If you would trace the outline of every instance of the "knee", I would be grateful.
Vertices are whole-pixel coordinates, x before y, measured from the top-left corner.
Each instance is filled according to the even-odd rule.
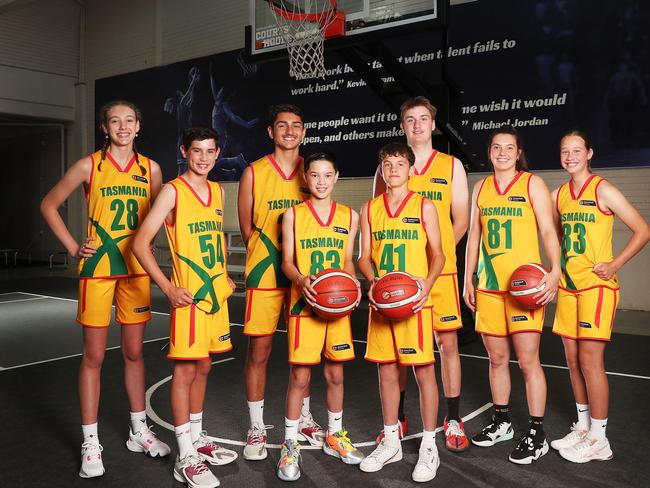
[[[458,355],[458,344],[456,334],[455,332],[450,332],[448,333],[444,333],[438,336],[438,347],[442,356],[445,357],[453,357]]]
[[[194,380],[197,372],[197,368],[194,362],[188,361],[176,361],[173,372],[173,381],[181,383],[187,385],[191,384]]]
[[[212,365],[211,363],[211,359],[209,358],[204,358],[206,359],[198,360],[196,363],[196,374],[199,375],[206,376],[210,373]]]
[[[572,354],[566,356],[566,360],[568,369],[572,372],[576,372],[580,370],[580,362],[577,356],[577,355]]]
[[[506,352],[496,351],[488,351],[489,360],[489,364],[491,368],[498,368],[508,366],[509,356]]]
[[[92,348],[85,348],[83,352],[82,365],[89,368],[101,368],[104,358],[105,354],[105,350],[101,349],[101,350],[98,349],[96,350]]]
[[[136,347],[122,347],[122,354],[125,362],[138,362],[143,361],[143,353],[141,344]]]
[[[268,361],[270,355],[271,349],[271,344],[252,343],[249,345],[248,356],[248,362],[257,366],[261,365],[265,365]]]
[[[519,367],[525,379],[536,373],[541,370],[541,365],[538,357],[534,356],[525,356],[527,357],[518,358]]]
[[[602,374],[604,371],[604,357],[597,355],[584,351],[580,351],[578,360],[580,368],[584,375],[595,374]]]
[[[294,387],[298,389],[303,390],[309,386],[311,374],[311,370],[306,368],[292,368],[291,375],[291,382]]]
[[[327,383],[332,386],[339,386],[343,384],[344,380],[343,367],[335,368],[327,368],[327,366],[324,370],[324,375]]]

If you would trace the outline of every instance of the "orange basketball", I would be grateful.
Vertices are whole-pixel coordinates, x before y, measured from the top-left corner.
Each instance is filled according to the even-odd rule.
[[[340,318],[350,314],[360,296],[360,292],[353,278],[347,273],[339,269],[328,269],[318,273],[311,285],[316,292],[316,303],[312,307],[315,313],[321,317],[328,320]]]
[[[532,297],[544,289],[544,285],[539,286],[539,281],[549,272],[546,268],[540,264],[534,263],[527,263],[517,268],[513,273],[510,279],[509,286],[509,292],[517,301],[521,306],[530,309],[535,309],[541,306],[535,302],[538,300]]]
[[[414,315],[413,308],[414,304],[420,300],[422,289],[419,283],[410,274],[403,272],[390,272],[379,279],[374,286],[372,295],[379,312],[386,317],[392,320],[399,320],[407,318]]]

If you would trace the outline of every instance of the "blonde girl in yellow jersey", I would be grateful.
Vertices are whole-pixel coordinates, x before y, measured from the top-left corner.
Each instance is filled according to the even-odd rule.
[[[43,199],[41,209],[44,219],[71,256],[80,260],[79,302],[77,320],[83,327],[83,351],[79,373],[79,395],[83,438],[80,474],[83,478],[103,476],[102,447],[99,441],[97,424],[100,390],[100,374],[105,352],[112,305],[116,304],[116,321],[121,324],[121,347],[124,361],[125,383],[131,414],[131,427],[127,447],[133,452],[144,452],[152,456],[166,456],[171,451],[147,427],[145,411],[145,382],[142,343],[146,323],[151,317],[149,278],[131,253],[130,247],[135,232],[149,210],[150,203],[160,191],[162,176],[158,164],[137,152],[134,143],[140,129],[141,114],[136,106],[128,101],[119,100],[107,103],[100,109],[99,118],[100,128],[106,137],[102,149],[77,161]],[[86,236],[80,244],[71,234],[57,210],[78,187],[83,187],[88,204],[88,223]]]
[[[509,365],[511,340],[524,379],[531,424],[510,455],[509,461],[519,464],[530,464],[548,452],[548,445],[544,436],[543,425],[547,388],[539,357],[539,348],[545,309],[529,310],[521,307],[508,293],[508,285],[511,274],[519,266],[528,262],[540,262],[537,235],[538,230],[551,266],[550,272],[542,279],[545,289],[536,295],[537,303],[543,307],[556,296],[560,275],[560,251],[553,219],[550,194],[542,179],[529,173],[519,134],[513,127],[503,126],[492,134],[488,148],[488,156],[493,168],[494,173],[475,184],[471,202],[471,217],[467,248],[464,300],[476,314],[476,331],[481,334],[489,356],[489,375],[494,410],[492,421],[478,434],[472,438],[473,444],[487,448],[498,442],[512,439],[514,433],[509,416],[510,378]],[[478,265],[478,283],[476,288],[472,280]]]
[[[169,300],[172,307],[170,318],[170,347],[168,357],[174,361],[171,385],[171,408],[178,449],[174,469],[174,478],[193,487],[219,487],[219,481],[204,464],[224,465],[238,458],[235,452],[219,446],[202,428],[203,409],[208,377],[211,367],[210,353],[221,353],[231,350],[227,301],[236,286],[227,275],[225,241],[223,231],[223,190],[219,184],[207,180],[210,170],[214,167],[219,154],[218,134],[207,126],[185,129],[180,149],[188,164],[184,173],[164,186],[151,211],[143,223],[133,243],[133,250],[139,261]],[[161,270],[148,248],[148,244],[164,224],[172,256],[172,275],[170,281]]]
[[[364,205],[361,212],[361,254],[358,262],[360,270],[371,284],[369,295],[372,307],[372,290],[379,277],[393,270],[411,273],[422,287],[422,298],[413,306],[414,316],[401,320],[387,320],[374,309],[370,311],[366,359],[378,364],[379,379],[384,427],[384,435],[376,449],[361,462],[360,469],[365,472],[380,471],[385,465],[403,459],[399,434],[398,413],[400,397],[399,378],[401,366],[412,366],[419,388],[423,435],[417,463],[412,473],[412,479],[417,482],[427,482],[435,477],[440,461],[435,442],[435,431],[438,407],[438,393],[434,367],[432,312],[430,292],[445,263],[437,215],[434,205],[431,201],[409,190],[408,184],[416,157],[411,148],[403,143],[389,143],[379,151],[379,159],[387,191]]]
[[[331,197],[339,172],[334,155],[326,149],[321,149],[306,157],[303,166],[304,179],[310,191],[310,198],[306,202],[294,206],[285,212],[282,224],[283,248],[282,269],[292,284],[288,331],[288,353],[291,369],[286,399],[285,434],[277,470],[278,477],[285,481],[296,481],[300,476],[301,459],[297,437],[303,400],[310,383],[312,366],[320,363],[322,355],[325,360],[323,371],[327,386],[328,428],[323,447],[324,452],[340,459],[347,464],[359,464],[364,457],[352,444],[343,425],[343,363],[354,358],[350,316],[328,321],[315,315],[310,306],[314,304],[315,293],[311,285],[316,273],[324,269],[341,269],[356,279],[353,258],[354,241],[358,227],[359,215],[351,209],[334,201]],[[320,239],[333,244],[313,248],[309,242]]]
[[[650,241],[650,228],[644,218],[614,185],[593,173],[590,165],[594,152],[585,134],[577,130],[566,134],[560,141],[560,163],[571,179],[552,192],[555,205],[555,218],[561,237],[563,274],[559,291],[553,332],[561,336],[569,369],[572,388],[575,399],[578,419],[566,436],[550,443],[552,447],[559,450],[562,457],[576,463],[611,459],[613,454],[606,436],[609,395],[609,389],[604,362],[605,348],[610,339],[617,304],[619,300],[619,284],[615,273]],[[619,216],[633,233],[623,250],[614,258],[612,250],[612,231],[615,216]]]

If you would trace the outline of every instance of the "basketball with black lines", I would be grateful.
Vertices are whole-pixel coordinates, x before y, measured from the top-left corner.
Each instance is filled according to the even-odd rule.
[[[413,306],[420,300],[422,291],[420,283],[413,278],[413,276],[405,272],[390,272],[381,277],[374,286],[372,295],[379,313],[392,320],[402,320],[414,315]]]
[[[316,293],[315,303],[312,307],[315,313],[322,318],[330,320],[335,319],[349,315],[356,306],[360,296],[360,291],[354,279],[347,272],[337,269],[327,269],[318,273],[311,285]]]
[[[535,309],[540,307],[534,295],[538,293],[544,289],[544,283],[540,287],[540,282],[549,271],[543,265],[535,263],[527,263],[515,269],[511,276],[509,283],[509,292],[521,306],[530,309]]]

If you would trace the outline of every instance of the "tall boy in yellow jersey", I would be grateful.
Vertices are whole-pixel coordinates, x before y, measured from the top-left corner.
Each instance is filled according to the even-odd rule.
[[[83,440],[79,476],[89,478],[103,475],[102,447],[98,435],[98,414],[101,373],[113,301],[116,306],[116,319],[121,325],[121,346],[124,363],[124,380],[130,407],[131,427],[127,444],[129,450],[156,456],[167,456],[170,448],[157,438],[147,426],[145,407],[145,375],[142,348],[145,324],[150,318],[150,296],[149,279],[131,253],[130,247],[135,232],[161,187],[161,173],[159,165],[137,152],[134,141],[140,129],[140,111],[132,102],[116,100],[105,104],[99,111],[100,128],[107,137],[101,150],[76,162],[44,198],[40,206],[45,220],[71,256],[81,259],[77,321],[83,325],[83,349],[78,381]],[[83,186],[88,204],[88,228],[83,243],[79,245],[58,213],[58,209],[75,190]]]
[[[300,476],[301,458],[296,440],[305,389],[309,386],[312,366],[321,362],[321,355],[325,357],[324,375],[327,385],[328,429],[323,448],[324,452],[340,459],[347,464],[359,464],[364,457],[353,445],[343,427],[343,362],[355,359],[349,315],[338,319],[326,320],[315,314],[311,308],[316,297],[311,284],[317,273],[326,269],[341,269],[354,277],[353,251],[359,216],[351,209],[332,200],[331,195],[339,173],[334,155],[324,148],[308,156],[304,161],[304,178],[310,191],[310,198],[305,202],[294,206],[285,213],[282,225],[283,247],[282,269],[292,284],[288,330],[288,356],[291,369],[286,400],[285,435],[277,471],[278,478],[287,481],[296,481]]]
[[[267,365],[277,324],[289,297],[290,282],[281,270],[282,256],[281,222],[286,210],[308,198],[308,191],[302,179],[299,147],[305,135],[302,110],[294,105],[282,104],[270,106],[268,133],[274,144],[274,152],[254,162],[243,173],[239,184],[238,207],[241,236],[247,247],[246,270],[246,308],[243,333],[250,336],[245,370],[246,392],[250,418],[250,425],[243,457],[248,460],[266,459],[266,433],[263,415]],[[322,446],[325,432],[313,419],[309,411],[309,389],[307,389],[302,411],[298,439],[308,441],[311,445]]]
[[[223,231],[223,191],[219,184],[206,180],[219,155],[217,132],[208,127],[193,127],[184,131],[181,152],[188,162],[187,172],[165,185],[135,239],[133,249],[139,261],[171,302],[169,358],[174,360],[171,388],[171,403],[174,428],[179,449],[174,468],[174,476],[177,481],[186,482],[192,487],[216,487],[220,483],[203,462],[215,465],[228,464],[236,459],[237,454],[216,444],[202,429],[203,407],[211,363],[210,354],[228,352],[231,348],[227,299],[235,288],[227,274],[225,241]],[[172,271],[171,282],[162,272],[147,246],[164,223],[172,256]]]
[[[362,471],[373,472],[380,470],[386,464],[402,460],[402,454],[398,431],[399,381],[399,366],[413,366],[420,393],[420,407],[424,430],[418,461],[412,474],[413,481],[424,482],[434,478],[440,462],[435,442],[435,429],[438,405],[438,395],[434,367],[431,301],[429,293],[444,266],[445,259],[442,249],[438,220],[434,205],[431,201],[409,190],[408,183],[415,160],[413,152],[405,143],[390,143],[380,150],[379,159],[387,191],[364,205],[361,212],[361,254],[358,267],[371,284],[369,295],[372,308],[372,288],[379,277],[391,271],[404,271],[413,275],[422,284],[423,298],[413,307],[415,315],[407,319],[390,322],[371,308],[369,319],[366,359],[378,363],[381,397],[384,425],[384,436],[378,447],[359,464]],[[396,234],[410,236],[407,238],[385,238]],[[402,232],[383,232],[388,230],[398,230]]]
[[[445,255],[445,265],[440,276],[436,281],[431,291],[433,306],[433,323],[435,339],[441,356],[441,375],[447,406],[447,414],[443,422],[446,449],[456,452],[464,451],[470,446],[459,411],[461,388],[461,366],[458,348],[457,330],[462,328],[456,259],[456,245],[463,237],[467,229],[469,215],[467,177],[463,166],[458,158],[433,150],[432,138],[437,110],[428,99],[422,96],[407,99],[401,106],[401,127],[415,156],[414,170],[408,185],[409,189],[433,201],[438,215],[443,251]],[[408,421],[403,410],[407,376],[405,367],[400,372],[400,419],[401,435],[406,435]],[[379,167],[375,176],[374,197],[386,191]]]

